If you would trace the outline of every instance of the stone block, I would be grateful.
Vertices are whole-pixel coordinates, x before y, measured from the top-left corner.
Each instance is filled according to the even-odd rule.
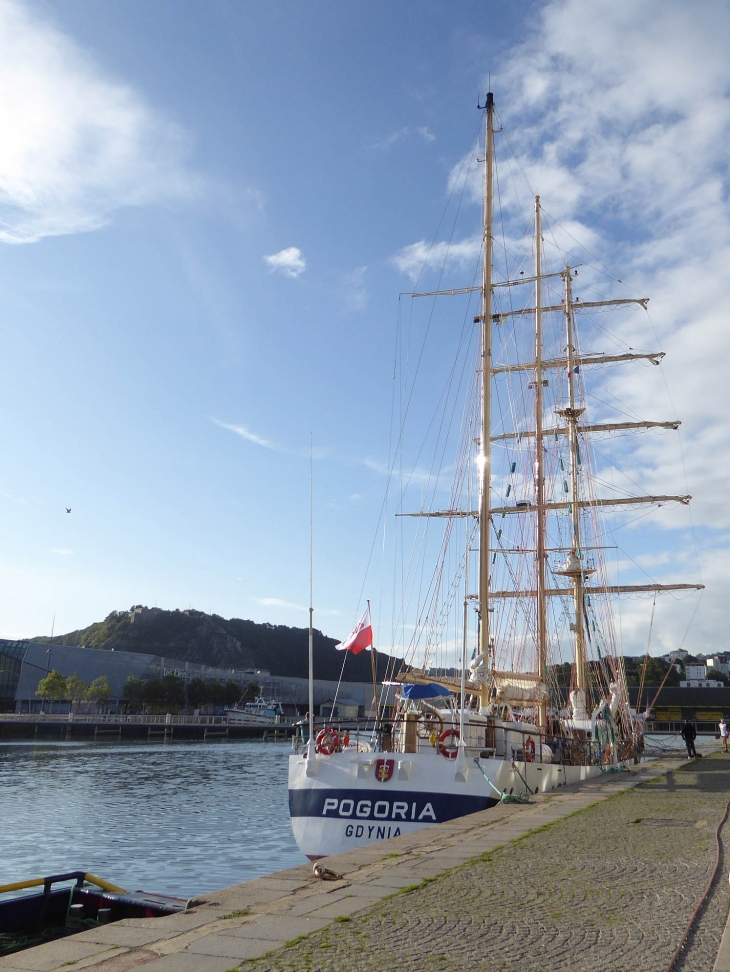
[[[92,942],[108,946],[113,945],[121,947],[139,947],[169,937],[158,924],[143,928],[139,928],[124,922],[116,922],[73,935],[73,942]]]
[[[22,952],[17,952],[0,959],[0,970],[11,968],[21,969],[25,972],[48,972],[61,966],[68,962],[81,960],[89,956],[108,951],[108,945],[104,946],[91,942],[76,941],[75,936],[46,943]]]
[[[222,967],[223,972],[232,966],[231,959],[239,961],[258,957],[285,944],[285,940],[277,941],[248,938],[240,938],[228,935],[212,935],[192,943],[185,952],[167,956],[165,957],[171,960],[179,957],[189,959],[207,957],[225,958],[229,960],[227,965]],[[194,964],[187,967],[193,972],[198,972],[202,967]],[[173,963],[169,966],[170,972],[177,972],[178,966]],[[152,964],[150,972],[157,971],[157,966]]]
[[[145,972],[225,972],[237,963],[231,961],[231,957],[221,956],[210,956],[186,953],[178,953],[165,956],[143,967]]]
[[[378,902],[360,895],[358,897],[346,898],[328,905],[320,909],[312,915],[312,920],[319,918],[326,919],[327,924],[338,917],[343,916],[349,916],[361,911],[366,911]]]
[[[254,921],[244,924],[230,931],[225,930],[220,933],[238,938],[249,938],[285,942],[304,934],[308,934],[327,925],[328,921],[320,917],[298,916],[288,915],[286,916],[260,916]]]

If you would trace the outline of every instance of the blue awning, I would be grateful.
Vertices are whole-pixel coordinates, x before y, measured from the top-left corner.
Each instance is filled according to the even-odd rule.
[[[451,696],[452,692],[446,688],[436,684],[402,684],[400,689],[401,697],[411,699],[422,699]]]

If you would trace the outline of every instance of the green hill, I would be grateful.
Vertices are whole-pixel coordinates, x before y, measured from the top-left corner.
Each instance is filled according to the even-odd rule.
[[[131,611],[113,611],[106,619],[79,630],[53,637],[55,643],[159,655],[221,668],[262,668],[277,676],[308,677],[308,629],[254,622],[237,618],[229,619],[195,610],[173,611],[138,606]],[[342,670],[343,653],[335,650],[336,640],[314,630],[314,669],[316,678],[337,680]],[[372,679],[371,654],[367,651],[355,656],[348,653],[343,678],[349,681],[368,681]],[[378,677],[384,677],[390,657],[378,654]],[[49,637],[35,637],[32,641],[49,643]]]

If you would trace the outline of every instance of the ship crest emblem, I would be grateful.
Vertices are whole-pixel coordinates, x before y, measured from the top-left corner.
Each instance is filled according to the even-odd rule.
[[[394,773],[395,759],[377,759],[375,767],[375,778],[382,783],[388,782]]]

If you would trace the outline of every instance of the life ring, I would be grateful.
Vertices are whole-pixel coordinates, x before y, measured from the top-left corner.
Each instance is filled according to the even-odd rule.
[[[458,750],[458,742],[460,735],[458,730],[451,728],[442,731],[438,738],[438,751],[446,758],[452,759],[456,758]]]
[[[536,750],[535,740],[528,736],[524,744],[524,754],[526,762],[534,762],[535,758]]]
[[[316,752],[326,755],[330,755],[337,750],[339,743],[339,737],[337,731],[331,728],[326,728],[319,731],[315,739],[315,748]]]
[[[350,741],[350,736],[348,730],[346,730],[342,738],[342,748],[348,748]]]

